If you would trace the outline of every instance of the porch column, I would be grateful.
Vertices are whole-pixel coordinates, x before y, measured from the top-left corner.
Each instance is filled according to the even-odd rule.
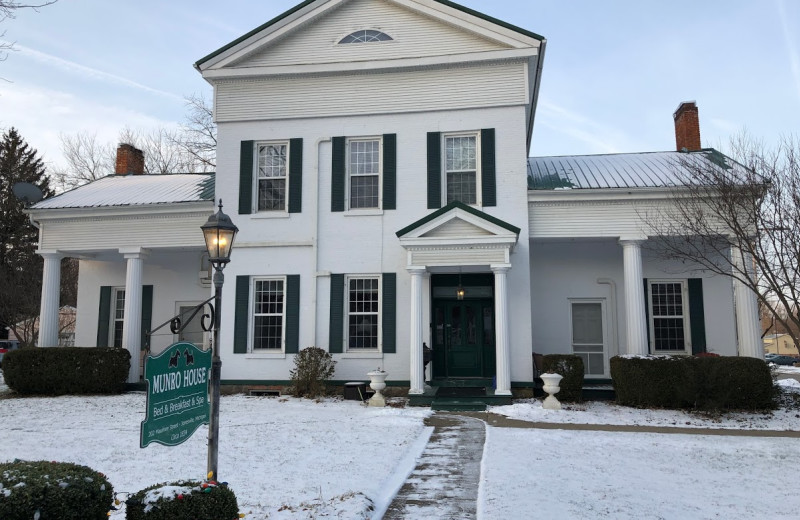
[[[426,272],[426,267],[408,267],[407,269],[411,275],[410,320],[410,384],[409,395],[419,395],[424,393],[424,387],[423,336],[423,278]]]
[[[621,238],[619,242],[623,249],[625,298],[627,355],[648,355],[649,351],[644,295],[641,250],[642,238],[632,239]]]
[[[145,250],[140,248],[121,250],[127,262],[122,343],[122,347],[127,349],[131,356],[128,383],[136,383],[140,382],[141,334],[142,284],[143,262],[147,254]]]
[[[760,334],[760,322],[757,299],[750,287],[740,281],[734,275],[733,284],[738,346],[738,352],[740,356],[752,357],[760,359],[764,359],[763,346]],[[752,261],[749,254],[735,245],[730,248],[734,267],[734,273],[752,273]]]
[[[57,347],[59,336],[59,315],[60,293],[60,270],[62,254],[55,252],[43,252],[38,252],[44,259],[41,300],[40,306],[38,344],[39,347]]]
[[[491,269],[494,274],[495,298],[496,344],[496,384],[495,395],[511,395],[510,352],[510,344],[508,318],[507,273],[511,267],[510,263],[509,264],[491,265]]]

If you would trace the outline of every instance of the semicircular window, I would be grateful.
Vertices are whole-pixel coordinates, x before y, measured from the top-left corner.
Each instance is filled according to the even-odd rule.
[[[390,36],[382,32],[374,30],[359,30],[347,36],[340,41],[339,44],[358,43],[363,43],[394,40]]]

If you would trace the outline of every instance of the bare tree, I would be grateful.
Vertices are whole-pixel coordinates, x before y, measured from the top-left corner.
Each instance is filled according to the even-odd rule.
[[[713,150],[689,153],[675,165],[680,181],[674,193],[672,208],[647,217],[651,238],[649,247],[656,249],[657,253],[737,280],[756,294],[762,309],[787,331],[800,329],[800,286],[797,281],[800,265],[800,140],[788,136],[772,149],[743,134],[732,139],[728,156]],[[800,338],[795,337],[795,345],[800,352]],[[698,160],[697,154],[704,154],[704,160]]]
[[[198,162],[211,170],[216,168],[217,129],[213,119],[213,110],[208,100],[202,95],[195,94],[185,98],[187,112],[176,144],[181,147],[191,156],[195,158]]]
[[[57,0],[53,0],[29,4],[23,4],[16,0],[0,0],[0,24],[6,20],[15,18],[16,11],[27,8],[35,10],[56,3]],[[8,52],[14,50],[14,43],[10,42],[0,41],[0,61],[5,61],[8,55]],[[6,31],[0,32],[0,38],[5,38]]]
[[[67,163],[66,167],[59,167],[54,169],[53,174],[54,180],[59,191],[68,190],[98,179],[114,172],[114,146],[110,143],[98,143],[97,135],[84,132],[71,135],[60,134],[62,152]]]

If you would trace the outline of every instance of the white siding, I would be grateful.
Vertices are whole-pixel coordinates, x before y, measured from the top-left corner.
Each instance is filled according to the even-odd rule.
[[[236,63],[234,67],[248,67],[345,62],[412,57],[435,56],[507,49],[508,47],[456,28],[388,2],[377,2],[366,0],[354,0],[324,17],[292,33],[284,39]],[[343,37],[356,31],[365,29],[378,30],[391,36],[394,41],[363,44],[337,44]]]
[[[277,79],[224,80],[216,83],[216,117],[218,122],[319,117],[461,109],[516,105],[524,105],[527,99],[524,62],[517,62],[473,67],[458,67],[440,69],[324,77],[300,77]]]
[[[434,237],[438,238],[457,237],[470,237],[491,235],[492,233],[482,228],[476,226],[459,218],[455,218],[442,225],[424,234],[423,237]]]
[[[647,223],[648,217],[654,218],[661,214],[667,203],[652,201],[630,201],[608,202],[571,201],[567,202],[560,201],[551,203],[529,202],[529,229],[531,238],[567,237],[616,237],[634,235],[646,235],[649,228]]]

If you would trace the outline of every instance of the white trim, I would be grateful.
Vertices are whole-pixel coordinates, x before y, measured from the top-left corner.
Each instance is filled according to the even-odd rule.
[[[281,355],[285,355],[286,343],[286,323],[287,289],[287,276],[250,276],[249,291],[248,314],[248,341],[246,354],[258,356],[277,354]],[[281,336],[281,349],[254,349],[255,333],[255,289],[257,281],[281,281],[283,285],[283,292]]]
[[[569,310],[569,332],[571,352],[575,355],[574,325],[573,304],[599,304],[601,309],[602,342],[603,374],[589,374],[585,372],[584,377],[588,379],[596,379],[609,377],[609,357],[608,324],[606,298],[602,297],[574,297],[568,298]],[[584,370],[589,370],[587,365]],[[587,355],[592,353],[585,352]]]
[[[383,186],[384,178],[383,166],[384,148],[383,135],[367,136],[349,137],[345,138],[345,213],[352,212],[356,214],[363,214],[364,211],[383,211]],[[378,141],[378,193],[377,206],[373,207],[355,208],[351,208],[351,160],[350,147],[352,142],[374,142]],[[356,176],[372,176],[376,174],[360,174]]]
[[[344,343],[343,354],[361,354],[365,353],[378,354],[383,354],[383,335],[382,331],[383,319],[383,279],[382,274],[346,274],[344,278],[344,296],[343,305],[344,309],[343,324],[343,335]],[[378,319],[377,336],[377,348],[373,349],[369,348],[349,348],[349,340],[350,294],[349,287],[350,281],[356,279],[373,279],[377,281],[378,300],[377,304],[378,306],[377,315]]]
[[[174,314],[177,317],[180,313],[180,307],[195,307],[201,303],[201,301],[175,301]],[[203,335],[203,339],[200,348],[205,349],[209,348],[209,334],[203,330],[201,325],[201,330]],[[201,309],[194,318],[202,325],[202,318],[204,311]],[[173,343],[180,341],[180,334],[173,334]]]
[[[648,349],[651,354],[660,355],[692,355],[691,333],[690,312],[689,306],[688,283],[688,279],[651,279],[647,278],[648,291],[647,296],[648,322],[649,340]],[[677,284],[681,284],[682,312],[681,319],[683,319],[684,341],[684,350],[655,350],[655,339],[653,303],[653,293],[652,288],[653,284]],[[663,317],[673,318],[678,317],[677,316],[665,316]]]
[[[290,140],[267,140],[254,142],[253,160],[253,176],[252,176],[254,187],[252,191],[251,209],[253,217],[264,218],[271,218],[288,216],[290,185],[289,173],[291,157],[290,144]],[[284,175],[281,177],[264,177],[264,179],[273,179],[278,180],[283,179],[285,183],[284,207],[280,209],[268,209],[258,210],[260,191],[260,148],[267,146],[285,146],[286,154]]]
[[[109,311],[109,332],[108,345],[112,348],[124,348],[124,321],[127,311],[125,308],[125,297],[123,294],[123,315],[118,319],[116,316],[118,297],[119,292],[125,293],[126,288],[123,286],[114,286],[111,291],[111,308]],[[120,331],[120,345],[115,345],[115,325],[117,321],[122,322],[123,327]]]
[[[448,139],[457,138],[475,138],[475,190],[476,200],[472,203],[468,203],[464,201],[459,201],[465,204],[478,208],[482,208],[482,187],[481,130],[471,130],[469,131],[447,132],[441,132],[441,141],[440,145],[441,155],[440,159],[442,176],[441,178],[442,194],[441,204],[445,207],[448,203],[447,162],[446,144]],[[467,172],[471,170],[452,170],[456,172],[462,171]]]

